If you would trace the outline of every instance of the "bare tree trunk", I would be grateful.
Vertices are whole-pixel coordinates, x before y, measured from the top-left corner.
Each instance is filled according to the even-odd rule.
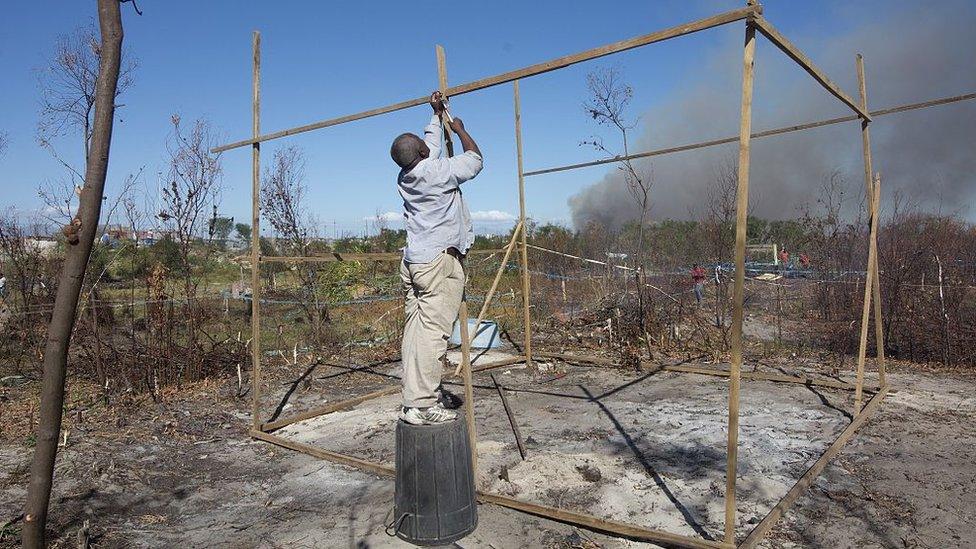
[[[80,195],[78,213],[65,230],[69,245],[59,281],[43,359],[43,377],[38,426],[25,511],[22,540],[24,548],[39,548],[45,545],[45,529],[63,409],[68,350],[80,293],[98,225],[108,164],[114,116],[116,92],[120,68],[123,33],[119,0],[97,0],[102,52],[96,90],[94,125],[86,164],[85,185]]]

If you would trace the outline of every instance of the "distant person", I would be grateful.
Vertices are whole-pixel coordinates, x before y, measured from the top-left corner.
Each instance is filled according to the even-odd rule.
[[[691,270],[691,274],[693,282],[696,301],[700,304],[703,298],[703,290],[707,274],[704,268],[698,264],[695,264]]]
[[[803,269],[805,269],[805,270],[810,268],[810,261],[809,256],[805,253],[800,253],[799,256],[799,261]]]
[[[465,285],[464,257],[474,240],[470,215],[459,186],[478,175],[483,167],[481,152],[459,118],[454,117],[449,126],[457,134],[464,152],[454,157],[440,158],[442,127],[439,117],[445,108],[440,92],[434,92],[429,100],[435,114],[425,129],[423,139],[412,133],[405,133],[394,139],[390,154],[400,169],[397,184],[403,203],[407,242],[400,267],[400,275],[406,292],[405,313],[406,319],[402,341],[403,386],[400,419],[411,424],[434,424],[457,419],[457,412],[446,408],[437,398],[443,367],[440,358],[446,353],[448,341],[461,304]]]
[[[790,258],[790,253],[784,249],[779,252],[779,260],[780,264],[784,267],[788,265]]]

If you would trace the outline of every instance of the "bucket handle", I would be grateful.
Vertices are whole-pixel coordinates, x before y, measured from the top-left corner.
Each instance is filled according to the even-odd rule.
[[[403,521],[410,513],[402,513],[399,517],[385,527],[385,531],[388,536],[392,537],[396,536],[401,526]]]

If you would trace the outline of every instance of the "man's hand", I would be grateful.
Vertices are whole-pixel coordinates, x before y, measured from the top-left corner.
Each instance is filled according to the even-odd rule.
[[[453,117],[449,124],[451,128],[457,135],[465,152],[472,151],[481,156],[481,152],[474,140],[467,132],[461,119],[457,117]]]
[[[429,102],[433,110],[436,115],[440,115],[445,109],[443,98],[440,91],[436,91],[431,94]]]

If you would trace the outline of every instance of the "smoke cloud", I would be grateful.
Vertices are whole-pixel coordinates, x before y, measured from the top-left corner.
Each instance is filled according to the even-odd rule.
[[[828,36],[796,36],[791,39],[847,92],[857,98],[854,52],[864,53],[870,109],[875,109],[976,91],[976,10],[967,4],[927,3],[887,14],[865,24],[853,23],[851,30]],[[883,204],[897,192],[926,209],[957,212],[972,220],[974,212],[966,208],[976,195],[976,100],[876,118],[871,127],[874,169],[882,173]],[[849,198],[863,196],[863,165],[858,121],[753,141],[750,187],[751,214],[777,219],[794,217],[799,206],[815,202],[821,181],[837,170],[846,180]],[[737,135],[741,89],[741,31],[737,31],[723,50],[712,54],[703,63],[705,75],[692,87],[642,114],[634,152]],[[766,39],[758,34],[753,131],[847,115],[849,111]],[[653,174],[651,219],[688,218],[704,210],[703,200],[723,163],[737,160],[737,145],[731,144],[636,161],[638,167]],[[620,170],[610,164],[604,177],[569,199],[573,222],[578,228],[593,220],[614,229],[639,214]]]

